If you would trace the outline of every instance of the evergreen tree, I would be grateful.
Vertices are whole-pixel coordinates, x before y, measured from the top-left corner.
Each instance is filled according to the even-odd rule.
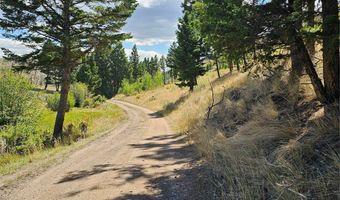
[[[165,86],[166,83],[166,60],[164,56],[162,55],[159,62],[159,65],[163,75],[163,80]]]
[[[324,84],[326,92],[327,103],[339,102],[340,87],[339,78],[339,21],[339,17],[338,13],[339,13],[337,0],[322,0],[322,7],[323,29],[322,33],[323,47],[323,68]]]
[[[139,57],[137,47],[135,44],[132,49],[131,55],[130,56],[130,60],[129,58],[132,74],[132,81],[136,81],[141,74],[140,75],[139,62]]]
[[[173,42],[170,47],[168,53],[166,60],[166,64],[167,66],[170,70],[169,69],[170,77],[171,81],[174,82],[174,81],[177,77],[177,74],[175,70],[176,67],[175,62],[175,52],[177,48],[177,44],[174,42]]]
[[[178,27],[177,36],[177,42],[178,46],[174,52],[174,65],[170,65],[178,74],[179,86],[188,86],[191,92],[193,90],[195,85],[197,85],[197,77],[204,74],[206,70],[203,66],[203,53],[204,51],[202,39],[200,38],[198,33],[191,23],[190,18],[190,12],[192,8],[192,3],[186,0],[182,5],[184,10],[183,11],[184,15],[182,19],[180,19]]]
[[[99,69],[95,59],[95,54],[89,54],[91,55],[85,57],[82,65],[80,65],[79,69],[76,75],[76,79],[77,81],[85,83],[89,87],[90,91],[94,92],[94,91],[102,85],[102,80],[99,75]]]
[[[45,91],[50,83],[56,82],[56,89],[58,92],[58,84],[61,78],[62,63],[61,54],[61,49],[55,44],[50,40],[47,40],[39,51],[35,51],[31,53],[24,56],[18,56],[14,54],[6,49],[3,49],[5,53],[5,58],[16,62],[16,65],[13,65],[13,68],[17,71],[27,71],[38,70],[46,75],[45,80]]]
[[[112,46],[112,49],[108,50],[107,53],[97,53],[97,62],[99,66],[99,75],[102,81],[101,85],[96,91],[97,94],[101,94],[108,98],[112,98],[118,91],[121,86],[123,79],[129,77],[129,64],[123,47],[121,43],[119,43]]]
[[[94,47],[106,45],[118,40],[126,39],[128,35],[120,33],[120,29],[124,26],[128,17],[130,17],[136,6],[135,0],[94,0],[90,1],[84,0],[56,0],[52,1],[42,0],[36,1],[8,0],[2,0],[0,6],[1,12],[0,25],[6,32],[5,36],[23,42],[31,47],[34,47],[39,51],[43,45],[43,41],[50,39],[61,49],[62,67],[61,95],[53,134],[54,138],[61,138],[71,79],[72,70],[76,67],[79,60],[94,49]]]

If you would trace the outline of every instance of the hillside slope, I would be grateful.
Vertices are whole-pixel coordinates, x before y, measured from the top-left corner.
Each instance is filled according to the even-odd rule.
[[[187,133],[198,151],[215,175],[209,178],[219,191],[218,195],[223,199],[298,199],[302,198],[333,199],[339,195],[337,176],[339,159],[338,133],[339,129],[339,113],[330,111],[324,112],[324,107],[315,99],[315,95],[309,84],[301,84],[297,93],[284,76],[272,76],[268,78],[252,78],[246,74],[239,73],[229,74],[225,72],[223,77],[219,79],[216,78],[215,72],[211,72],[199,79],[199,84],[193,93],[188,93],[186,89],[181,89],[173,85],[167,85],[162,88],[144,92],[134,96],[117,96],[118,99],[145,106],[166,116],[178,133]],[[218,104],[210,108],[210,118],[206,120],[208,108],[213,104]],[[309,81],[304,77],[301,82],[304,83]],[[212,87],[213,89],[214,102],[212,102]]]

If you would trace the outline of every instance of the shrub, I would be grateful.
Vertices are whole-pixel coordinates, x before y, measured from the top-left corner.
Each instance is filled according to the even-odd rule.
[[[95,105],[98,105],[106,101],[107,100],[104,96],[100,95],[96,95],[98,96],[94,96],[93,99]]]
[[[58,93],[54,93],[54,94],[49,96],[47,99],[47,107],[51,109],[53,111],[57,111],[58,109],[60,97],[60,94]],[[67,106],[66,111],[67,112],[72,108],[74,107],[75,103],[75,99],[72,93],[69,93],[68,98]]]
[[[88,89],[86,85],[87,84],[81,83],[76,83],[72,85],[71,84],[71,88],[70,93],[73,94],[75,101],[75,107],[82,107],[85,100],[88,96]]]
[[[84,100],[83,107],[88,108],[94,107],[93,106],[94,102],[92,98],[87,98]]]
[[[101,104],[107,100],[105,97],[101,95],[96,95],[98,96],[93,96],[95,97],[85,99],[84,104],[83,102],[83,107],[90,108],[96,107]]]
[[[32,152],[43,147],[43,137],[37,129],[37,125],[40,115],[39,104],[37,96],[31,91],[32,87],[27,78],[21,75],[15,74],[11,72],[6,72],[0,76],[0,126],[2,125],[0,132],[1,150],[1,154],[8,152],[11,153],[17,153],[24,154]]]
[[[0,125],[12,124],[16,124],[20,118],[24,115],[26,110],[34,105],[32,101],[32,94],[31,90],[32,86],[26,78],[20,75],[9,72],[5,72],[4,74],[0,74]]]
[[[128,83],[130,82],[126,79],[125,78],[122,82],[122,85],[120,91],[120,93],[122,93],[128,96],[133,95],[142,91],[144,91],[156,88],[157,87],[163,85],[163,76],[161,72],[157,72],[153,77],[148,73],[147,73],[137,81],[133,83]]]
[[[66,144],[72,144],[72,143],[84,138],[88,137],[88,123],[86,122],[80,122],[77,127],[75,124],[71,123],[67,124],[63,131],[64,139],[63,143]]]
[[[4,152],[15,153],[25,154],[30,153],[38,149],[40,149],[44,146],[43,143],[44,140],[41,133],[37,128],[37,126],[40,117],[40,113],[41,113],[38,109],[34,107],[30,107],[25,110],[25,115],[21,116],[19,120],[18,120],[16,124],[12,124],[6,125],[1,129],[0,134],[0,140],[5,142],[5,149],[1,150]]]

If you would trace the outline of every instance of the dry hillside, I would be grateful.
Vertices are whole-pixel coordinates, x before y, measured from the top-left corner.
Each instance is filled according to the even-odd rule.
[[[339,169],[338,142],[339,116],[337,112],[327,111],[325,115],[323,106],[315,99],[315,95],[307,78],[302,78],[298,93],[298,96],[282,74],[275,74],[269,77],[255,78],[244,73],[236,73],[230,74],[224,71],[222,78],[218,79],[215,72],[209,72],[206,76],[199,78],[199,83],[194,92],[190,93],[185,89],[181,89],[172,84],[153,90],[144,92],[134,96],[127,96],[119,95],[115,98],[145,106],[166,116],[178,133],[186,133],[215,175],[211,180],[219,191],[218,195],[224,199],[308,199],[312,198],[323,199],[335,199],[339,195],[337,175]],[[211,111],[207,120],[207,111],[210,106]],[[212,91],[213,87],[214,100],[212,100]]]

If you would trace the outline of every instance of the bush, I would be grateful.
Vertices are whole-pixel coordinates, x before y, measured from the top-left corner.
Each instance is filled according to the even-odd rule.
[[[0,74],[0,126],[8,124],[16,124],[21,117],[25,114],[26,110],[34,105],[32,101],[32,94],[31,90],[32,86],[26,78],[20,75],[9,72],[5,72],[4,74]]]
[[[44,139],[40,131],[37,130],[39,118],[41,113],[39,109],[40,104],[39,104],[37,96],[31,91],[32,87],[27,78],[21,75],[15,74],[11,72],[6,72],[0,76],[0,126],[2,126],[0,130],[1,154],[7,153],[17,153],[24,154],[32,152],[43,147],[43,143]]]
[[[126,79],[125,78],[122,82],[121,90],[120,88],[120,93],[122,93],[129,96],[140,92],[156,88],[157,87],[163,85],[163,77],[162,73],[158,71],[153,78],[149,73],[147,73],[136,82],[132,83],[128,83],[130,82]]]
[[[75,107],[82,107],[85,100],[88,96],[89,93],[86,84],[82,83],[76,83],[72,85],[71,84],[71,88],[70,93],[73,94],[73,95],[75,99]]]
[[[66,144],[70,145],[71,144],[74,142],[78,141],[81,139],[83,139],[89,136],[88,133],[88,123],[86,122],[80,122],[77,126],[72,123],[67,124],[63,131],[64,139],[63,143]]]
[[[95,96],[93,98],[94,104],[97,104],[98,105],[105,102],[107,100],[104,96],[100,95]]]
[[[83,107],[90,108],[96,107],[101,104],[107,100],[104,96],[98,95],[97,96],[93,96],[95,97],[85,99],[84,104],[83,102]]]
[[[37,122],[37,118],[32,119],[28,120],[24,120],[18,123],[14,126],[15,125],[9,125],[5,127],[5,129],[0,132],[0,137],[6,141],[6,152],[11,153],[27,154],[35,151],[42,148],[43,146],[43,138],[42,136],[36,128],[37,127],[36,122]]]
[[[86,98],[83,104],[84,109],[85,108],[89,108],[93,107],[94,102],[92,98]]]
[[[58,109],[60,97],[60,94],[58,93],[54,93],[54,94],[49,96],[47,99],[47,107],[51,109],[53,111],[57,111]],[[75,99],[72,93],[69,93],[68,98],[67,106],[66,111],[67,112],[72,108],[74,107],[75,103]]]

